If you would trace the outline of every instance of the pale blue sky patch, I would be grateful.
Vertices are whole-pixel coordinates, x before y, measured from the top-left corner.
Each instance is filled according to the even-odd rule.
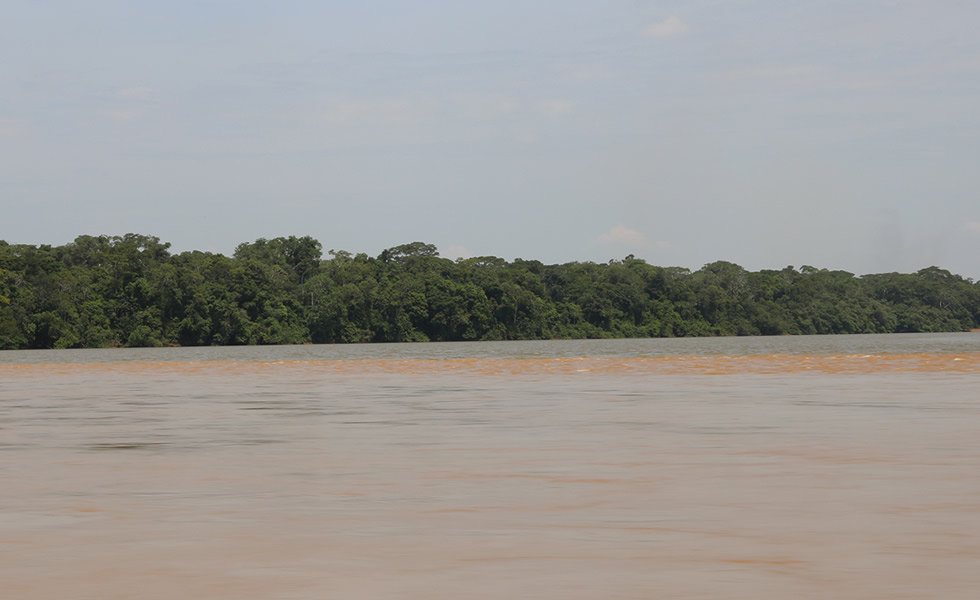
[[[755,269],[807,264],[855,272],[912,271],[935,264],[967,276],[980,277],[980,238],[974,225],[980,220],[980,72],[979,3],[956,0],[800,3],[769,0],[660,2],[635,0],[495,3],[419,2],[208,1],[153,3],[114,0],[30,2],[15,0],[6,4],[0,36],[0,236],[10,242],[62,244],[81,234],[147,233],[172,242],[176,251],[198,249],[230,253],[239,242],[281,235],[313,235],[326,247],[376,254],[387,247],[416,240],[434,243],[448,256],[489,255],[557,262],[620,259],[627,254],[694,269],[718,259]]]

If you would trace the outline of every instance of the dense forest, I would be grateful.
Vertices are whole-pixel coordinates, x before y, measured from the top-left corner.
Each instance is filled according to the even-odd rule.
[[[323,257],[321,244],[310,236],[263,239],[239,245],[232,256],[196,251],[170,254],[169,245],[152,236],[129,234],[122,236],[81,236],[62,247],[0,244],[0,349],[183,345],[213,345],[583,338],[959,331],[980,327],[980,284],[933,266],[913,274],[890,273],[861,276],[807,266],[752,272],[722,260],[696,270],[654,266],[631,255],[605,264],[575,262],[553,266],[519,258],[511,262],[491,256],[455,260],[440,258],[434,245],[417,242],[389,248],[376,257],[331,250]]]

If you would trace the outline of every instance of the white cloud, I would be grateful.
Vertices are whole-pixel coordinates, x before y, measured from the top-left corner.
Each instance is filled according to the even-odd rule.
[[[103,96],[106,101],[105,106],[96,112],[104,118],[121,121],[135,121],[148,116],[158,103],[154,99],[155,92],[152,88],[143,86],[133,86],[117,89]]]
[[[11,136],[22,134],[26,129],[26,124],[24,120],[20,119],[0,116],[0,136]]]
[[[420,96],[414,97],[366,98],[355,99],[335,98],[322,104],[315,112],[314,118],[321,123],[336,126],[352,126],[373,125],[398,126],[425,125],[450,119],[465,122],[484,122],[508,118],[519,110],[521,104],[515,99],[505,95],[483,95]]]
[[[684,35],[689,32],[689,26],[676,16],[671,16],[663,21],[650,25],[645,31],[646,35],[659,38],[676,37]]]
[[[134,121],[145,117],[148,113],[147,109],[140,107],[132,107],[118,106],[97,111],[99,115],[108,119],[120,121]]]
[[[637,247],[646,247],[650,245],[646,237],[643,233],[620,224],[603,233],[599,236],[597,241],[601,244],[614,245],[625,245]]]
[[[454,260],[468,258],[472,256],[472,252],[463,246],[461,245],[450,245],[445,251],[441,251],[440,253],[442,257]]]
[[[980,221],[967,222],[964,229],[973,233],[980,234]]]
[[[120,89],[116,91],[116,96],[122,98],[137,99],[142,100],[149,99],[153,94],[154,90],[148,87],[139,86],[135,87],[129,87]]]
[[[453,97],[449,103],[453,113],[466,120],[486,121],[512,115],[517,111],[519,104],[515,99],[505,95],[468,95]]]
[[[565,116],[571,114],[574,108],[574,104],[572,101],[565,99],[551,99],[538,102],[538,109],[543,115],[550,116]]]
[[[614,77],[615,73],[611,67],[605,64],[597,63],[568,64],[561,68],[563,81],[582,83],[588,83],[610,79]]]
[[[336,100],[328,103],[319,110],[318,118],[321,122],[332,125],[361,125],[366,124],[390,126],[409,125],[416,125],[430,122],[439,111],[435,101],[429,98],[384,98],[380,99]]]
[[[601,244],[624,244],[638,246],[644,246],[648,243],[644,234],[636,230],[628,228],[622,225],[613,226],[609,231],[603,233],[597,238],[597,242]]]
[[[651,241],[641,232],[619,224],[598,236],[595,242],[605,245],[614,245],[627,247],[637,249],[648,249],[652,248],[661,249],[667,249],[673,247],[669,242],[661,240]]]
[[[522,130],[515,134],[513,138],[515,142],[525,145],[538,143],[543,139],[540,133],[534,130]]]

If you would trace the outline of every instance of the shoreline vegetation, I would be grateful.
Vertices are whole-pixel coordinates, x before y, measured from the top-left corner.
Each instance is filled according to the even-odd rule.
[[[263,239],[240,244],[232,256],[196,251],[170,254],[170,244],[150,235],[128,234],[121,236],[80,236],[64,246],[9,244],[0,239],[0,349],[24,349],[381,342],[824,334],[969,331],[980,329],[980,284],[933,266],[911,274],[891,273],[862,275],[807,266],[752,272],[728,261],[713,262],[696,271],[678,267],[658,267],[632,255],[606,263],[574,262],[549,266],[535,260],[507,260],[491,256],[452,260],[439,257],[436,247],[419,241],[389,248],[376,257],[334,249],[323,255],[321,243],[309,236]]]

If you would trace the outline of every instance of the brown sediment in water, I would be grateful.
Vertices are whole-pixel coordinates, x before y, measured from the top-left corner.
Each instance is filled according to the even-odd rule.
[[[980,352],[707,356],[389,360],[114,362],[0,365],[0,598],[27,600],[58,598],[207,598],[211,600],[339,598],[492,600],[509,597],[573,600],[600,598],[801,598],[973,600],[980,585],[979,478],[980,410],[975,391]]]
[[[447,373],[492,376],[563,374],[597,375],[612,374],[652,374],[707,375],[815,373],[824,374],[914,372],[980,372],[980,352],[951,354],[943,353],[896,353],[823,355],[772,354],[727,356],[599,357],[564,358],[502,358],[303,360],[273,361],[186,361],[78,363],[28,363],[0,364],[0,377],[31,376],[42,374],[75,374],[96,371],[137,374],[154,373],[197,375],[235,375],[291,372],[353,374],[428,374]]]

